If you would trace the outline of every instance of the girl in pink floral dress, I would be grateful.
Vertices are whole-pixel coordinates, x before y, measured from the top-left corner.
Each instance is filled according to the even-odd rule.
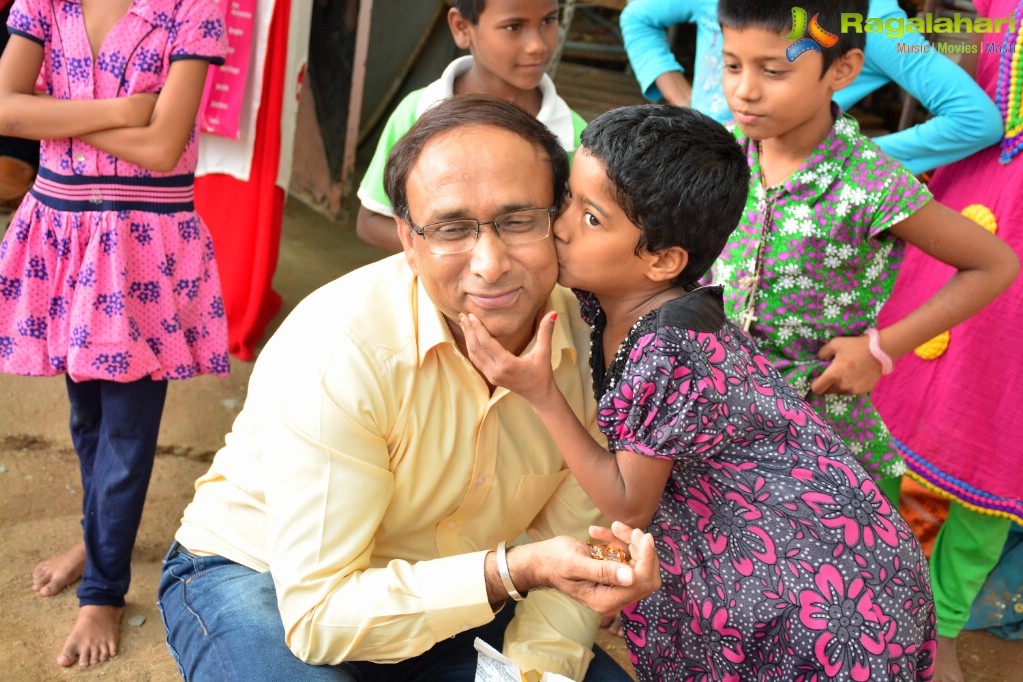
[[[744,155],[725,128],[691,109],[662,105],[616,109],[594,120],[584,132],[570,180],[571,200],[553,225],[561,284],[577,288],[584,318],[593,325],[591,356],[599,425],[611,452],[587,434],[552,381],[550,353],[553,316],[542,320],[535,345],[519,359],[499,347],[473,315],[463,320],[469,357],[491,381],[523,395],[547,426],[580,484],[608,517],[652,533],[660,561],[661,589],[622,612],[624,630],[638,678],[643,681],[720,680],[928,680],[933,663],[934,617],[925,558],[909,527],[837,435],[786,382],[755,343],[725,316],[721,287],[695,287],[722,248],[743,210],[750,178]]]
[[[58,658],[59,665],[92,665],[116,654],[118,627],[130,578],[130,558],[152,467],[167,381],[204,374],[227,375],[226,330],[220,288],[209,235],[192,204],[193,174],[197,158],[196,116],[209,63],[222,63],[225,50],[222,18],[212,0],[15,0],[7,24],[12,37],[0,61],[0,129],[5,134],[42,141],[38,179],[13,217],[0,249],[0,372],[39,376],[65,374],[70,402],[72,439],[82,464],[84,543],[37,567],[32,587],[43,596],[54,595],[81,575],[79,616]],[[32,94],[38,76],[46,94]]]

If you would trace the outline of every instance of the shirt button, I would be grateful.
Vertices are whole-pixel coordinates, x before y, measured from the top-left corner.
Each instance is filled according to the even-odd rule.
[[[477,485],[482,485],[484,484],[486,479],[485,476],[481,476],[476,480]]]
[[[447,523],[448,528],[452,529],[457,528],[458,524],[458,523],[454,521],[451,521]]]
[[[83,162],[87,159],[86,158],[84,154],[79,152],[74,157],[77,162]]]

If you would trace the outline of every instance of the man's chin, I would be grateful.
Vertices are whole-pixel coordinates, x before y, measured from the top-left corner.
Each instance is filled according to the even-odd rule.
[[[521,351],[535,333],[539,313],[539,309],[531,314],[524,314],[520,311],[502,313],[493,311],[472,311],[480,320],[492,338],[500,342],[506,349],[517,353]]]

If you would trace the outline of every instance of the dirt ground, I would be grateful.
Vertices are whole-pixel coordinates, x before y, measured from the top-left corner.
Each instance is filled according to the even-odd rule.
[[[46,600],[29,590],[31,570],[37,563],[80,540],[80,483],[77,461],[67,434],[68,411],[62,378],[40,379],[0,375],[0,681],[25,682],[73,679],[100,679],[122,682],[179,680],[176,668],[164,644],[164,633],[155,597],[162,559],[177,527],[181,511],[191,498],[193,481],[204,472],[242,404],[251,365],[232,360],[232,376],[227,379],[200,378],[171,385],[159,440],[159,450],[134,555],[132,588],[128,595],[119,656],[111,662],[86,670],[58,668],[54,660],[78,610],[73,588]],[[280,261],[274,287],[284,296],[286,312],[312,290],[343,273],[382,255],[357,241],[351,226],[330,223],[298,202],[290,201],[286,208]],[[1008,643],[986,633],[963,633],[960,650],[968,682],[1009,682],[1022,679],[1023,642]],[[623,642],[602,635],[600,641],[619,661],[626,658]],[[134,627],[126,622],[134,616],[144,616],[144,623]]]

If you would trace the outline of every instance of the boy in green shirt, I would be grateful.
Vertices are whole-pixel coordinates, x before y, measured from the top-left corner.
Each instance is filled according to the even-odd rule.
[[[553,82],[546,74],[557,45],[559,8],[556,0],[452,0],[448,23],[457,46],[470,51],[471,55],[454,60],[438,80],[406,96],[389,118],[358,191],[361,204],[357,218],[357,235],[367,243],[395,254],[401,250],[396,224],[383,185],[383,172],[390,150],[426,109],[448,97],[466,94],[487,94],[512,103],[534,116],[554,132],[568,153],[574,152],[586,122],[557,95]]]

